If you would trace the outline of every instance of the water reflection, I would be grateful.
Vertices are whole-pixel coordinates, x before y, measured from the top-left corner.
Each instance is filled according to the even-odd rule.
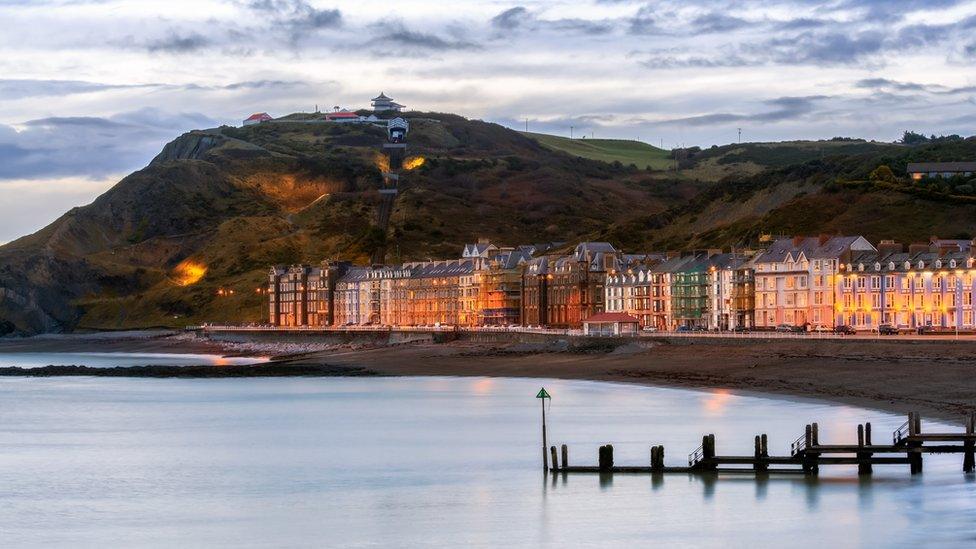
[[[769,454],[784,455],[807,422],[820,421],[822,442],[849,442],[857,422],[872,421],[876,439],[900,425],[902,418],[853,408],[714,393],[568,381],[452,378],[146,380],[97,378],[0,379],[0,524],[4,546],[110,546],[125,538],[127,546],[488,546],[635,546],[653,540],[656,545],[708,547],[766,546],[772,543],[827,546],[964,545],[976,538],[975,476],[962,474],[959,456],[927,456],[925,473],[911,478],[905,466],[877,466],[872,477],[858,477],[856,466],[823,467],[817,479],[791,474],[543,475],[540,487],[538,386],[544,384],[554,398],[548,416],[550,445],[568,444],[573,465],[596,465],[598,446],[613,443],[617,465],[646,465],[651,444],[665,444],[665,465],[680,465],[707,433],[716,433],[720,454],[753,454],[755,432],[769,433]]]

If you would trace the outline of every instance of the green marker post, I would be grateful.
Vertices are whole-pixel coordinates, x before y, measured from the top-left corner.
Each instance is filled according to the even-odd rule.
[[[535,397],[541,400],[542,408],[542,452],[544,473],[548,473],[549,469],[547,453],[547,437],[545,411],[545,403],[546,399],[551,399],[551,397],[544,388],[541,388]]]

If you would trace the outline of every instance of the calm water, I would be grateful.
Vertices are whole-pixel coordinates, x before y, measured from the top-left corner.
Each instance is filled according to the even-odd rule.
[[[4,547],[444,547],[580,546],[797,547],[871,547],[972,546],[976,540],[976,478],[961,474],[961,456],[933,456],[925,462],[925,474],[911,478],[905,466],[878,466],[872,480],[859,481],[852,467],[824,468],[818,481],[782,475],[760,483],[749,477],[723,477],[714,482],[684,475],[666,476],[659,483],[646,476],[544,478],[540,471],[538,387],[544,384],[554,398],[550,411],[552,442],[570,444],[571,462],[595,464],[598,445],[613,441],[618,463],[645,464],[650,443],[664,443],[669,464],[681,464],[706,431],[715,433],[720,453],[752,452],[752,437],[760,428],[769,434],[772,453],[784,453],[807,421],[818,420],[823,442],[853,441],[856,422],[872,420],[879,441],[902,422],[900,417],[853,408],[704,392],[584,382],[465,378],[174,380],[67,378],[36,379],[0,378],[0,544]]]
[[[146,365],[171,366],[214,365],[246,365],[264,362],[268,359],[248,357],[224,357],[220,355],[159,353],[91,352],[86,353],[68,352],[0,352],[0,367],[12,367],[33,368],[51,365],[83,365],[91,367],[120,367]]]

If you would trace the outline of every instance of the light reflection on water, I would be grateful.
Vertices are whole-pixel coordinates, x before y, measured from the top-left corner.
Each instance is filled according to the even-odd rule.
[[[876,546],[969,545],[976,539],[976,482],[962,474],[960,455],[926,457],[924,475],[910,477],[907,466],[876,466],[872,479],[858,479],[855,467],[822,467],[819,479],[781,475],[758,481],[749,476],[543,476],[541,471],[538,387],[544,384],[554,398],[549,411],[551,444],[569,444],[571,463],[595,464],[598,445],[613,442],[617,464],[646,464],[650,444],[665,444],[667,464],[681,465],[706,433],[714,433],[720,454],[752,453],[754,434],[768,433],[771,454],[784,454],[807,422],[819,421],[822,443],[852,442],[857,422],[872,421],[876,441],[883,442],[903,418],[855,408],[751,397],[721,391],[703,392],[584,382],[473,378],[341,378],[182,380],[67,378],[0,379],[0,525],[4,546],[307,546],[311,547],[560,546],[646,545],[711,547],[766,546]]]
[[[186,366],[209,365],[217,366],[246,365],[266,362],[268,358],[254,357],[228,357],[210,354],[102,352],[0,352],[0,367],[36,368],[51,365],[59,366],[74,365],[103,368],[149,365],[162,366]]]

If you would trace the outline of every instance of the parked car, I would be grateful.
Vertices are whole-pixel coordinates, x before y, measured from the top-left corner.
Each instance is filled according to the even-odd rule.
[[[739,326],[735,326],[732,330],[734,332],[749,332],[750,328],[746,326],[740,325]]]
[[[881,324],[878,328],[879,335],[898,335],[899,331],[897,328],[890,324]]]
[[[818,326],[814,327],[812,331],[820,333],[827,333],[832,331],[832,329],[826,326],[822,325],[816,325]]]
[[[656,332],[658,331],[657,327],[653,326],[644,326],[641,331],[648,332]]]
[[[681,325],[683,326],[678,326],[675,331],[678,332],[690,332],[692,331],[691,327],[686,325]]]
[[[856,335],[856,330],[852,326],[846,325],[839,325],[834,328],[834,332],[838,334],[847,335]]]
[[[775,327],[775,332],[786,333],[792,333],[796,331],[795,326],[788,324],[780,324]]]

